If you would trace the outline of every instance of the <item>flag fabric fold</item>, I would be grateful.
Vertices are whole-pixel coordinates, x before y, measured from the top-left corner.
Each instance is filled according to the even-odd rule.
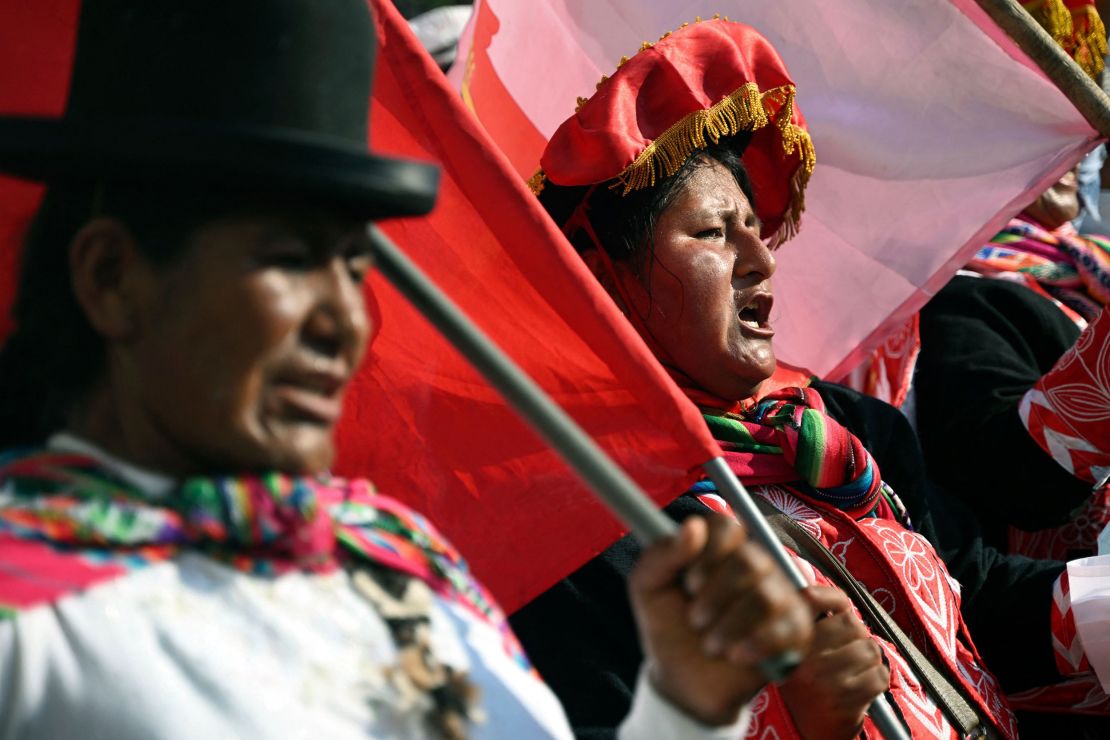
[[[429,216],[382,223],[382,229],[660,504],[675,498],[699,477],[698,467],[719,451],[693,404],[681,393],[596,281],[388,2],[375,0],[380,48],[371,119],[374,145],[385,152],[436,161],[444,168],[438,206]],[[468,364],[377,274],[370,281],[381,305],[382,325],[367,364],[349,391],[348,411],[340,430],[340,473],[372,477],[381,488],[429,515],[469,559],[474,570],[509,610],[516,608],[610,544],[625,530]]]

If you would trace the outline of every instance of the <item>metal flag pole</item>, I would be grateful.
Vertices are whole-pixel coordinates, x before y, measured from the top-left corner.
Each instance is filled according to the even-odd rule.
[[[632,479],[556,404],[509,358],[375,225],[370,224],[368,234],[377,269],[483,376],[584,481],[592,490],[633,533],[645,545],[677,533],[677,525],[657,508]],[[808,585],[747,495],[743,492],[751,508],[735,506],[757,538],[783,567],[791,581],[801,589]],[[874,722],[888,740],[910,740],[881,695],[868,710]],[[800,661],[800,656],[791,650],[760,664],[764,674],[772,681],[782,680]],[[731,488],[730,484],[717,482],[721,491]],[[740,484],[726,467],[729,478]]]
[[[642,543],[648,544],[677,533],[677,525],[650,501],[635,482],[605,454],[587,434],[557,405],[462,312],[376,225],[370,225],[369,234],[377,269],[403,294],[486,379],[531,426],[553,448]]]
[[[723,458],[717,457],[703,465],[703,469],[716,486],[721,496],[748,528],[751,536],[765,548],[795,586],[800,590],[810,585],[776,536],[765,518],[759,510],[747,490]],[[908,730],[894,712],[884,695],[878,695],[868,709],[868,714],[876,726],[887,740],[911,740]]]

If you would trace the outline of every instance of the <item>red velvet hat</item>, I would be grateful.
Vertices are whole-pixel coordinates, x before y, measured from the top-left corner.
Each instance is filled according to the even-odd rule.
[[[636,56],[623,58],[613,76],[602,79],[591,99],[579,99],[579,108],[554,132],[541,158],[541,168],[529,182],[534,192],[541,192],[545,180],[562,186],[579,186],[606,182],[623,193],[655,185],[655,180],[675,173],[690,155],[723,137],[751,131],[751,139],[742,156],[756,195],[756,210],[763,224],[762,236],[777,245],[795,234],[804,204],[804,190],[815,165],[814,149],[801,112],[794,103],[795,88],[780,57],[770,43],[750,26],[714,16],[713,20],[698,20],[662,37],[656,44],[645,42]]]

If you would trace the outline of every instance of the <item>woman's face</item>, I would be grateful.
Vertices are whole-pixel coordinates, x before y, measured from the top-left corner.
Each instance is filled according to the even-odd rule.
[[[340,220],[319,210],[295,210],[229,218],[207,223],[195,231],[183,256],[167,267],[149,268],[138,282],[137,330],[132,340],[109,350],[109,377],[125,429],[123,442],[133,456],[171,473],[259,470],[312,473],[327,469],[334,457],[332,433],[339,416],[345,386],[362,359],[372,327],[364,304],[363,279],[371,264],[364,224]]]
[[[702,389],[726,400],[741,400],[754,394],[759,384],[773,373],[776,366],[769,320],[773,302],[770,279],[775,269],[775,258],[759,237],[760,225],[748,199],[729,170],[716,161],[707,160],[693,171],[685,186],[658,219],[654,232],[654,259],[649,257],[641,269],[619,268],[626,297],[639,318],[637,326],[664,364],[683,372]]]
[[[1025,213],[1031,216],[1037,221],[1050,230],[1055,229],[1078,217],[1081,206],[1078,193],[1078,167],[1069,171],[1049,189],[1042,193],[1034,203],[1027,207]]]

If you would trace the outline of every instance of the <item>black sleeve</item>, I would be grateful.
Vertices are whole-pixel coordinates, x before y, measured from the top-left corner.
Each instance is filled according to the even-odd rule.
[[[540,675],[561,701],[577,737],[586,740],[616,738],[616,730],[630,709],[638,673],[643,657],[626,588],[626,580],[640,554],[640,546],[631,536],[626,536],[585,565],[512,615],[510,623]],[[704,514],[709,510],[692,496],[682,496],[665,509],[678,522],[695,513]]]
[[[1031,531],[1065,524],[1090,496],[1090,485],[1067,472],[1034,442],[1020,420],[1017,407],[1022,397],[1077,339],[1080,330],[1050,301],[1023,286],[1005,281],[958,276],[939,292],[921,312],[921,351],[914,380],[917,403],[917,426],[931,476],[970,506],[983,524],[989,540],[1002,546],[1006,524]]]
[[[976,645],[987,666],[998,676],[1005,690],[1012,692],[1059,681],[1051,639],[1051,604],[1053,584],[1064,568],[1063,563],[1005,554],[984,542],[977,519],[965,504],[927,479],[925,464],[916,436],[907,419],[897,410],[883,402],[833,384],[819,382],[814,384],[826,401],[830,414],[858,436],[874,457],[884,480],[893,488],[908,510],[914,529],[931,542],[953,576],[961,585],[961,610]]]
[[[1005,688],[1012,690],[1058,681],[1050,641],[1050,589],[1063,564],[1005,556],[984,545],[976,533],[975,520],[964,507],[950,512],[941,494],[925,482],[923,461],[914,433],[901,413],[885,404],[836,385],[818,383],[832,413],[871,447],[885,479],[900,492],[923,534],[932,541],[953,574],[963,584],[963,611],[986,663],[1002,676]],[[641,550],[632,538],[627,536],[515,613],[509,621],[541,675],[561,701],[578,738],[612,738],[629,709],[638,671],[643,658],[624,583]],[[669,515],[677,520],[709,511],[693,497],[683,496],[666,508]],[[933,513],[945,526],[938,537]],[[1025,651],[1013,651],[1013,643],[1029,646]]]

